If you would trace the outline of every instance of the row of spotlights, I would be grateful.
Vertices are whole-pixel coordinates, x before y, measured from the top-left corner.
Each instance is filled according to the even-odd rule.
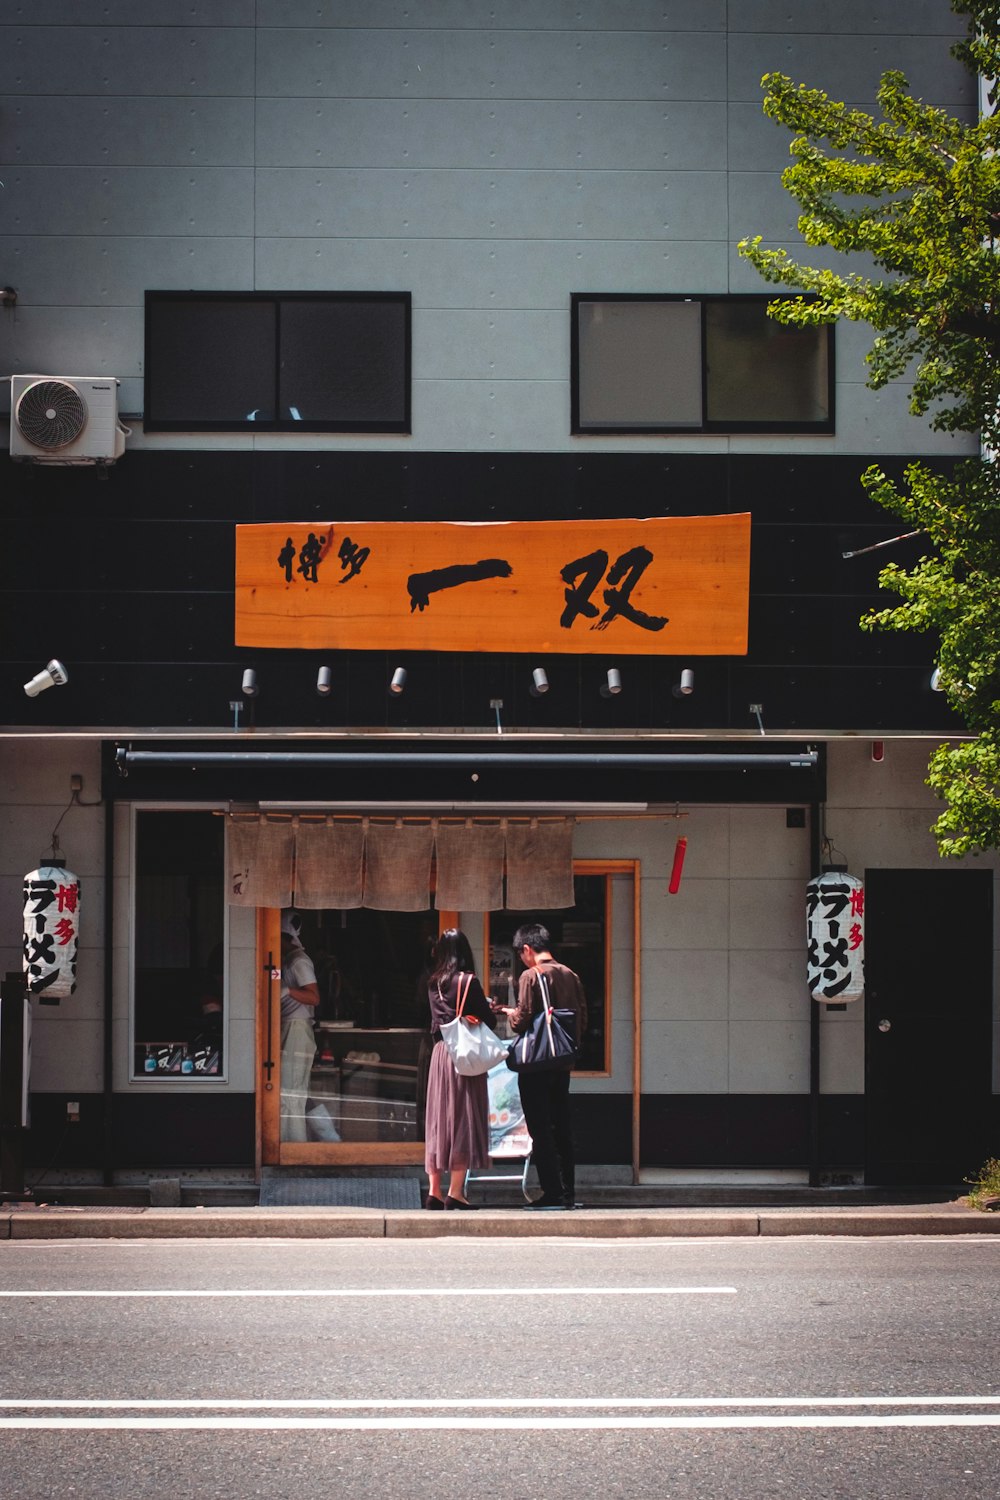
[[[65,682],[68,676],[60,663],[53,661],[26,686],[24,691],[32,697],[54,682]],[[601,695],[609,698],[622,693],[622,681],[619,668],[608,668],[605,683],[600,688]],[[532,696],[539,697],[547,693],[550,686],[545,668],[538,667],[532,670],[532,682],[529,690]],[[316,693],[325,698],[331,694],[333,684],[331,667],[322,666],[317,670]],[[694,692],[694,672],[685,668],[672,690],[675,697],[688,696]],[[242,693],[246,698],[258,697],[260,690],[257,673],[252,667],[243,672]],[[389,692],[396,697],[403,694],[407,679],[407,669],[401,666],[394,670],[389,685]]]

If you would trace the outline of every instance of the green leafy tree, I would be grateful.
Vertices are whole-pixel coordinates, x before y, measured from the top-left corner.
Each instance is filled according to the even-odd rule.
[[[776,299],[770,313],[785,324],[816,325],[844,318],[869,324],[876,334],[868,359],[868,385],[876,390],[909,372],[913,382],[910,409],[939,431],[979,433],[982,456],[961,461],[945,475],[919,462],[908,465],[901,489],[875,466],[861,477],[869,496],[927,538],[930,550],[910,570],[892,562],[880,575],[881,584],[902,602],[864,617],[862,628],[935,632],[940,681],[947,698],[976,737],[940,746],[932,755],[927,782],[946,805],[933,829],[941,854],[957,856],[1000,846],[1000,471],[1000,336],[1000,116],[991,114],[969,123],[913,97],[901,72],[884,73],[877,94],[880,118],[837,102],[778,73],[765,75],[765,113],[795,133],[782,183],[800,204],[799,231],[807,245],[865,257],[864,270],[847,272],[804,265],[781,250],[763,248],[760,237],[742,241],[739,250],[769,282],[809,295]],[[967,18],[968,38],[951,49],[973,71],[993,80],[1000,77],[1000,2],[952,0],[952,9]]]

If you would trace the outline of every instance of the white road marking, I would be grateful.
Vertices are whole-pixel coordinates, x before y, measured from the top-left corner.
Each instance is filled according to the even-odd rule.
[[[503,1411],[591,1409],[696,1409],[890,1407],[1000,1406],[1000,1396],[943,1395],[933,1396],[769,1397],[616,1397],[407,1399],[403,1398],[363,1399],[285,1398],[213,1399],[166,1398],[124,1399],[0,1399],[0,1410],[118,1411],[127,1410],[150,1412],[167,1410],[230,1411],[289,1410],[303,1412],[424,1410],[451,1411],[488,1410]]]
[[[916,1413],[880,1415],[812,1414],[686,1416],[618,1416],[450,1417],[273,1416],[79,1417],[68,1416],[0,1418],[0,1430],[243,1431],[347,1431],[351,1432],[454,1431],[497,1433],[515,1431],[545,1432],[626,1430],[639,1431],[750,1429],[959,1428],[1000,1426],[1000,1413]]]
[[[450,1298],[497,1296],[510,1300],[510,1287],[487,1287],[347,1288],[310,1288],[130,1289],[76,1289],[0,1290],[0,1299],[66,1299],[227,1298],[236,1299],[259,1298],[274,1299],[359,1298]],[[736,1288],[731,1286],[576,1287],[560,1286],[518,1288],[517,1297],[600,1297],[696,1295],[736,1295]]]

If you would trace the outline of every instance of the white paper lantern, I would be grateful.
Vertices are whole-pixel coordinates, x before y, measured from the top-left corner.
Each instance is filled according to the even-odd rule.
[[[27,990],[44,1001],[54,1001],[71,995],[75,989],[80,909],[80,884],[77,876],[62,866],[44,865],[24,876],[24,908],[23,968]]]
[[[864,993],[864,886],[861,880],[843,871],[826,871],[808,882],[806,900],[807,922],[807,982],[814,999],[820,1002],[839,1004],[860,999]]]

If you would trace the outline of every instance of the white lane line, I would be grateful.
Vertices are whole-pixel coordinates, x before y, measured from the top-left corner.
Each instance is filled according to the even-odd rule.
[[[510,1300],[510,1287],[502,1287],[326,1288],[161,1289],[76,1289],[0,1290],[0,1299],[62,1299],[231,1298],[235,1299],[262,1298],[272,1299],[317,1298],[455,1298],[495,1296]],[[517,1288],[517,1297],[599,1297],[701,1295],[736,1295],[736,1288],[731,1286],[574,1287],[561,1286]]]
[[[208,1417],[42,1417],[0,1418],[0,1430],[235,1431],[345,1431],[349,1432],[454,1431],[497,1433],[516,1431],[546,1432],[627,1430],[646,1431],[747,1429],[958,1428],[1000,1426],[1000,1412],[974,1414],[960,1413],[861,1415],[828,1415],[814,1414],[686,1416],[472,1417],[335,1417]]]
[[[412,1399],[232,1398],[206,1399],[183,1398],[105,1399],[66,1398],[0,1399],[0,1411],[28,1410],[65,1411],[129,1411],[152,1412],[172,1410],[208,1412],[313,1411],[515,1411],[606,1410],[610,1408],[653,1410],[678,1409],[815,1408],[944,1407],[1000,1406],[1000,1395],[937,1395],[933,1396],[760,1397],[507,1398]]]

